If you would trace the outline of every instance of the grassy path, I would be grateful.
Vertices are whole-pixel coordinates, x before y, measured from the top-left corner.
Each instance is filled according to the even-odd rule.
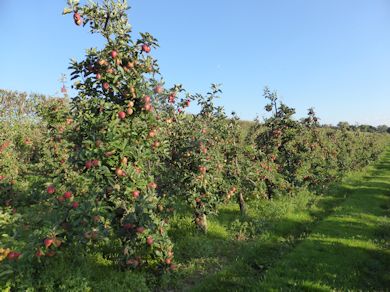
[[[270,269],[266,273],[264,278],[253,285],[253,290],[264,291],[329,291],[333,290],[342,291],[352,290],[357,291],[390,291],[390,150],[388,150],[383,157],[368,174],[344,186],[352,191],[347,199],[335,209],[331,215],[323,219],[313,230],[310,235],[299,244],[292,251],[282,258]]]

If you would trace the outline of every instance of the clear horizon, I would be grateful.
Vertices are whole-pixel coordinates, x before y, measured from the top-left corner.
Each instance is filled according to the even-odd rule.
[[[334,125],[341,121],[346,121],[350,124],[390,125],[390,80],[389,76],[390,60],[390,2],[383,0],[347,0],[343,1],[329,0],[268,1],[252,0],[241,1],[225,0],[186,2],[175,0],[154,3],[146,1],[136,0],[130,2],[129,19],[134,29],[132,36],[136,37],[139,31],[148,31],[159,40],[161,48],[151,53],[159,60],[162,75],[169,85],[180,83],[190,92],[207,92],[211,83],[222,83],[223,94],[220,102],[229,114],[233,109],[244,120],[252,120],[257,116],[266,116],[264,109],[266,102],[261,94],[265,85],[279,92],[283,102],[297,110],[296,118],[305,117],[308,108],[314,107],[322,123]],[[43,0],[38,2],[26,1],[5,1],[0,3],[0,26],[3,32],[0,53],[2,68],[0,75],[0,88],[53,95],[60,91],[59,77],[63,73],[70,73],[67,69],[70,58],[82,59],[87,48],[104,45],[102,40],[89,34],[89,29],[75,26],[71,16],[61,16],[67,1],[55,1]]]

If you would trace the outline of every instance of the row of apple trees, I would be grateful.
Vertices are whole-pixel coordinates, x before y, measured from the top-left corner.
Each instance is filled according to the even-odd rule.
[[[292,196],[300,189],[320,190],[350,171],[362,168],[376,159],[383,149],[384,141],[381,135],[321,127],[314,111],[310,109],[307,117],[299,121],[293,118],[295,110],[278,101],[278,95],[266,88],[263,95],[268,102],[265,108],[269,115],[266,120],[254,122],[247,132],[241,129],[238,117],[229,115],[215,102],[221,92],[217,85],[212,85],[210,92],[204,95],[187,93],[179,84],[167,89],[162,79],[157,62],[150,53],[158,46],[156,38],[147,33],[141,33],[139,38],[133,38],[126,12],[128,8],[126,1],[106,1],[81,5],[77,0],[70,0],[63,13],[72,15],[75,26],[86,27],[106,40],[105,47],[88,49],[85,58],[80,61],[72,61],[70,68],[76,94],[70,101],[63,98],[50,98],[26,99],[20,105],[20,94],[4,92],[1,96],[10,100],[2,109],[0,141],[0,221],[2,277],[7,277],[23,267],[39,267],[46,261],[55,261],[56,256],[69,250],[85,253],[98,250],[122,268],[162,271],[174,270],[174,247],[168,235],[170,217],[182,205],[192,212],[194,228],[207,233],[207,219],[210,214],[217,214],[219,206],[236,201],[243,215],[250,200],[272,199],[282,196]],[[200,110],[194,114],[185,110],[195,103]],[[27,104],[29,111],[21,111]]]

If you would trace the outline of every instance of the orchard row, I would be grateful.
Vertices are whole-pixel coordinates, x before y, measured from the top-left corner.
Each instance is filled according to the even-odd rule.
[[[70,0],[64,13],[72,13],[76,26],[89,25],[93,33],[99,33],[108,40],[104,49],[89,49],[84,61],[73,61],[70,67],[78,94],[71,100],[64,98],[43,98],[27,99],[21,94],[3,91],[1,95],[6,115],[1,119],[0,154],[0,222],[1,240],[0,259],[4,264],[1,268],[13,271],[22,267],[38,267],[67,249],[87,253],[105,246],[103,254],[123,268],[165,271],[174,270],[174,247],[167,233],[171,216],[183,206],[192,212],[194,228],[207,233],[207,219],[210,214],[217,215],[220,206],[234,200],[240,205],[241,212],[245,215],[246,203],[252,200],[270,200],[282,196],[291,196],[303,189],[320,191],[349,171],[360,169],[376,159],[383,149],[385,135],[321,127],[313,110],[309,110],[308,116],[300,121],[293,119],[294,109],[280,102],[276,93],[266,88],[263,94],[268,103],[265,108],[270,115],[264,122],[255,121],[246,132],[241,128],[242,124],[236,116],[227,116],[222,108],[214,103],[221,90],[214,84],[207,95],[189,94],[179,85],[167,89],[158,71],[158,65],[151,55],[158,42],[148,33],[133,41],[126,13],[127,6],[125,2],[104,1],[104,5],[90,4],[82,6],[75,0]],[[197,114],[186,113],[186,108],[195,103],[201,108]],[[29,112],[21,111],[28,106]]]

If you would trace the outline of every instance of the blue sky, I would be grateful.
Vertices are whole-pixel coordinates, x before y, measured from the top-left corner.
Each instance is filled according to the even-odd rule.
[[[277,90],[285,103],[297,109],[297,118],[305,115],[307,108],[314,106],[323,123],[346,121],[351,123],[390,124],[390,0],[201,0],[193,1],[173,0],[159,1],[131,0],[129,13],[134,32],[149,31],[159,40],[161,48],[153,53],[159,60],[162,74],[168,84],[181,83],[191,92],[207,92],[210,83],[222,83],[224,93],[220,102],[229,112],[235,110],[243,120],[265,115],[262,90],[265,85]],[[66,1],[57,0],[21,1],[0,0],[0,62],[0,88],[13,89],[50,94],[58,92],[60,87],[58,80],[62,73],[68,73],[67,66],[71,57],[82,58],[87,47],[102,46],[102,39],[89,35],[87,30],[75,26],[71,16],[61,16]]]

